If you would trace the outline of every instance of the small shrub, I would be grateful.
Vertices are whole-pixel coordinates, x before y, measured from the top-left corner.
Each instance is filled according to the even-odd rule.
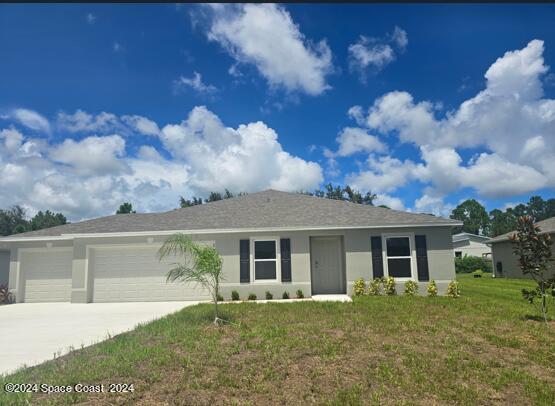
[[[248,298],[248,300],[256,300],[257,298],[256,294],[252,293],[249,293]]]
[[[235,290],[234,289],[231,293],[231,297],[233,301],[237,301],[240,300],[240,296],[238,292]]]
[[[383,291],[383,283],[382,278],[375,278],[369,283],[368,290],[368,294],[372,296],[377,296],[382,295]]]
[[[304,298],[304,293],[303,295],[302,289],[301,291],[300,289],[296,291],[296,294],[297,298],[301,299]]]
[[[384,292],[387,295],[392,296],[397,294],[396,291],[396,286],[394,277],[388,276],[383,280]]]
[[[455,267],[456,273],[471,273],[479,269],[484,272],[491,273],[493,268],[492,261],[488,259],[480,257],[466,255],[461,258],[455,258]]]
[[[458,285],[459,284],[455,281],[451,281],[448,286],[447,291],[447,293],[446,293],[448,297],[457,298],[460,296],[460,291]]]
[[[10,304],[15,302],[15,298],[13,294],[9,292],[8,285],[0,285],[0,304]]]
[[[289,299],[290,297],[288,292],[286,290],[284,293],[283,291],[282,298],[283,299]]]
[[[216,296],[218,302],[222,302],[224,301],[224,297],[220,294],[217,294],[217,298]]]
[[[359,278],[354,282],[353,289],[354,296],[362,296],[365,294],[366,290],[366,284],[363,278]]]
[[[265,298],[268,300],[272,300],[273,298],[273,294],[271,292],[267,291],[265,293]]]
[[[418,291],[418,283],[414,281],[410,280],[405,283],[405,287],[404,294],[407,296],[418,296],[419,292]]]
[[[436,297],[438,293],[438,289],[435,280],[431,280],[428,284],[427,288],[427,292],[429,297]]]
[[[474,278],[480,278],[482,277],[484,272],[480,269],[478,269],[474,271],[473,270],[472,274]]]

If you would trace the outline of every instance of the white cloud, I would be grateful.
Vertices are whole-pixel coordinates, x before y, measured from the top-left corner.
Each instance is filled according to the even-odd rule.
[[[349,58],[349,65],[351,70],[359,72],[361,80],[365,83],[367,71],[371,68],[374,72],[378,72],[396,59],[397,52],[404,52],[408,43],[408,37],[406,32],[396,25],[392,34],[388,34],[383,38],[376,38],[360,35],[359,40],[348,46]]]
[[[137,137],[130,148],[126,145],[126,139],[117,134],[88,136],[81,139],[67,138],[58,144],[43,138],[32,138],[12,126],[0,130],[0,205],[4,207],[21,203],[32,214],[39,210],[62,211],[71,221],[111,214],[124,201],[131,201],[138,211],[161,211],[177,207],[179,196],[206,195],[209,191],[229,189],[235,192],[244,191],[251,192],[269,188],[294,191],[316,188],[323,180],[321,168],[317,163],[306,161],[283,150],[275,131],[260,121],[241,125],[235,129],[226,127],[216,115],[203,107],[195,107],[181,124],[167,125],[156,134],[165,146],[165,151],[152,145],[141,145],[141,137],[153,137],[159,124],[140,116],[130,115],[119,118],[111,113],[92,115],[81,111],[76,118],[71,115],[62,115],[62,121],[74,132],[108,130],[111,124],[135,126]],[[128,152],[138,147],[138,152],[132,156]]]
[[[301,91],[310,95],[319,95],[329,88],[325,78],[332,70],[332,53],[325,40],[315,43],[307,40],[284,7],[276,4],[245,4],[241,5],[212,5],[208,38],[221,44],[235,60],[237,63],[254,65],[262,76],[267,80],[271,87],[281,87],[290,92]]]
[[[121,52],[124,51],[124,47],[118,42],[116,40],[113,44],[112,48],[115,53]]]
[[[93,14],[92,13],[88,13],[86,17],[86,20],[88,24],[92,25],[94,24],[96,20],[96,16]]]
[[[401,199],[396,197],[391,196],[387,194],[377,194],[373,204],[376,206],[385,205],[392,209],[397,210],[406,210],[405,206]]]
[[[389,136],[396,135],[401,142],[412,144],[420,149],[422,162],[400,161],[383,158],[370,158],[368,167],[348,176],[355,182],[391,191],[405,184],[410,180],[417,180],[432,186],[415,207],[431,207],[449,193],[462,188],[473,188],[480,196],[496,198],[529,193],[542,188],[555,188],[555,180],[555,100],[543,98],[541,77],[549,71],[543,60],[543,41],[533,40],[524,49],[508,52],[492,64],[485,74],[486,87],[473,97],[463,102],[457,109],[447,112],[443,118],[436,117],[437,103],[426,101],[415,102],[413,96],[406,92],[396,91],[388,93],[377,99],[364,116],[361,106],[354,106],[348,112],[359,124],[364,121],[367,129]],[[458,152],[459,148],[476,148],[483,151],[465,163]],[[392,168],[383,166],[388,162],[395,162]]]
[[[306,190],[316,187],[323,180],[321,167],[317,164],[305,161],[284,151],[278,141],[275,131],[262,122],[243,124],[236,129],[225,127],[218,117],[204,107],[195,107],[186,120],[178,125],[167,125],[162,130],[161,138],[167,150],[177,157],[187,162],[190,168],[191,179],[190,183],[191,187],[205,193],[211,190],[222,190],[227,187],[231,190],[248,192],[268,188],[275,188],[283,190]]]
[[[200,73],[194,71],[193,78],[187,78],[182,76],[174,82],[176,89],[181,89],[185,87],[189,87],[199,93],[204,94],[211,94],[215,93],[218,89],[214,86],[209,84],[208,85],[202,82],[202,77]]]
[[[344,157],[352,155],[359,152],[365,152],[367,153],[378,152],[382,153],[387,151],[387,146],[380,141],[378,137],[368,134],[366,129],[352,127],[345,127],[340,133],[336,140],[339,144],[339,148],[336,154],[338,156]]]
[[[50,125],[48,120],[44,117],[38,113],[32,110],[20,108],[18,109],[14,109],[12,113],[13,118],[23,125],[28,128],[36,131],[49,132],[50,130]]]
[[[112,113],[102,112],[95,115],[79,109],[72,113],[67,113],[61,110],[57,115],[56,125],[57,124],[58,129],[72,133],[98,133],[105,134],[117,132],[126,135],[133,133],[145,135],[157,136],[160,132],[157,123],[150,119],[139,115],[124,115],[120,117]]]

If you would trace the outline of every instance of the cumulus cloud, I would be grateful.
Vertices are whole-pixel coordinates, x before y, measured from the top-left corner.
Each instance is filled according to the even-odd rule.
[[[481,197],[498,198],[532,192],[540,188],[555,188],[555,100],[543,98],[542,77],[549,71],[543,60],[544,43],[539,40],[532,40],[523,49],[507,52],[494,62],[485,73],[486,88],[442,117],[437,117],[436,103],[429,101],[415,101],[411,94],[401,91],[390,92],[377,99],[366,112],[359,106],[352,107],[348,114],[366,129],[388,136],[396,135],[401,142],[411,144],[420,150],[421,162],[405,161],[396,161],[389,158],[370,158],[367,167],[348,176],[352,181],[369,186],[373,184],[389,191],[395,190],[411,179],[429,184],[430,188],[415,205],[416,209],[435,206],[446,194],[461,188],[473,188]],[[474,148],[483,150],[465,163],[458,152],[462,148]]]
[[[217,88],[212,85],[203,83],[201,74],[195,71],[192,78],[187,78],[182,76],[173,83],[177,91],[185,88],[189,88],[201,94],[212,94],[216,92]]]
[[[157,136],[160,130],[156,122],[140,115],[124,115],[120,117],[112,113],[102,112],[98,114],[92,114],[79,109],[72,113],[67,113],[61,110],[57,115],[56,125],[57,123],[57,129],[71,133],[94,133],[107,134],[115,132],[127,135],[134,133],[145,135]]]
[[[50,132],[50,123],[46,118],[35,111],[27,109],[19,108],[12,111],[12,117],[17,121],[24,126],[35,131]]]
[[[248,192],[268,188],[275,188],[283,190],[305,190],[313,188],[323,181],[322,170],[318,164],[305,161],[284,151],[278,141],[276,132],[261,122],[242,124],[236,129],[226,127],[216,115],[204,107],[195,107],[186,120],[177,125],[167,125],[162,130],[161,138],[166,149],[175,156],[187,162],[190,168],[191,179],[190,186],[205,193],[211,190],[221,190],[226,187],[232,190]]]
[[[205,195],[210,191],[227,189],[250,192],[271,188],[291,191],[316,188],[323,180],[321,166],[292,155],[285,151],[279,142],[277,133],[262,122],[247,123],[235,128],[226,127],[216,115],[203,107],[195,107],[182,123],[165,125],[160,131],[158,124],[141,116],[132,115],[119,117],[109,113],[94,115],[80,111],[75,115],[62,115],[65,131],[72,132],[114,131],[120,126],[134,126],[138,138],[132,144],[139,144],[137,153],[131,154],[124,137],[113,132],[106,135],[88,135],[84,138],[67,138],[60,143],[41,138],[34,138],[12,126],[0,130],[0,187],[5,193],[0,194],[0,208],[22,203],[31,214],[39,210],[61,211],[73,221],[112,213],[124,201],[131,201],[139,211],[161,211],[175,208],[180,196]],[[166,150],[150,145],[140,145],[140,136],[158,137]]]
[[[329,88],[325,78],[332,70],[332,53],[325,40],[315,43],[306,38],[287,10],[282,6],[274,4],[245,4],[241,5],[211,5],[209,29],[207,33],[208,39],[217,42],[235,59],[236,63],[254,65],[259,72],[273,88],[281,87],[290,92],[300,91],[310,95],[319,95]],[[233,72],[237,71],[237,66],[233,65]]]
[[[348,47],[349,57],[349,65],[351,70],[359,72],[362,81],[366,81],[366,75],[369,69],[378,72],[395,60],[398,53],[402,52],[406,49],[408,42],[408,37],[406,31],[396,26],[392,34],[388,34],[382,38],[377,38],[360,35],[359,39]]]

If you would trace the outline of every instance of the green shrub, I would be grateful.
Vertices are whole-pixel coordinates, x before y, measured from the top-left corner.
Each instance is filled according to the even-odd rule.
[[[248,298],[248,300],[256,300],[257,298],[256,294],[252,293],[249,293]]]
[[[480,278],[482,277],[484,272],[480,269],[478,269],[474,271],[473,270],[472,274],[474,278]]]
[[[368,288],[368,294],[372,296],[377,296],[382,295],[383,291],[383,282],[382,278],[375,278],[369,283]]]
[[[492,273],[492,260],[479,257],[466,255],[461,258],[455,258],[455,267],[456,273],[469,273],[473,272],[478,269],[488,273]]]
[[[7,284],[3,284],[1,285],[0,286],[0,304],[10,304],[15,302],[15,298],[13,294],[10,292]]]
[[[366,290],[366,284],[363,278],[358,278],[354,283],[353,288],[354,296],[362,296],[365,294]]]
[[[392,296],[397,294],[396,291],[396,286],[394,277],[390,276],[387,277],[383,279],[384,293],[387,295]]]
[[[429,297],[436,297],[438,293],[438,289],[435,280],[431,280],[428,284],[427,288],[427,292]]]
[[[458,285],[459,284],[455,281],[451,281],[448,286],[447,291],[447,293],[446,293],[448,297],[457,298],[460,296],[460,291]]]
[[[240,296],[238,292],[235,290],[234,289],[231,293],[231,297],[233,301],[237,301],[240,300]]]
[[[216,297],[218,302],[222,302],[224,301],[224,297],[220,294],[219,295],[218,293]]]
[[[404,294],[407,296],[418,296],[419,292],[418,291],[418,283],[414,281],[410,280],[408,281],[406,281],[405,286]]]
[[[273,298],[273,294],[271,292],[267,291],[265,293],[265,298],[268,300],[272,300]]]
[[[283,291],[282,298],[283,299],[289,299],[290,297],[288,292],[286,290],[284,293]]]
[[[301,299],[304,298],[304,293],[303,295],[302,289],[301,291],[300,289],[296,291],[296,294],[297,298]]]

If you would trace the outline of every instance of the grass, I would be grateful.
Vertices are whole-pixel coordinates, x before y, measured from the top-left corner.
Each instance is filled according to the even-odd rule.
[[[364,297],[349,303],[316,303],[264,304],[246,303],[221,306],[227,318],[238,325],[211,326],[211,307],[207,305],[194,306],[91,347],[75,351],[63,357],[0,379],[0,388],[7,382],[52,384],[56,385],[134,383],[134,392],[122,394],[7,394],[0,390],[0,404],[69,404],[76,403],[105,404],[289,404],[312,403],[335,405],[354,404],[555,404],[555,323],[546,324],[530,319],[536,310],[520,298],[520,289],[531,283],[527,281],[464,277],[458,277],[463,297],[458,299],[417,297]]]

